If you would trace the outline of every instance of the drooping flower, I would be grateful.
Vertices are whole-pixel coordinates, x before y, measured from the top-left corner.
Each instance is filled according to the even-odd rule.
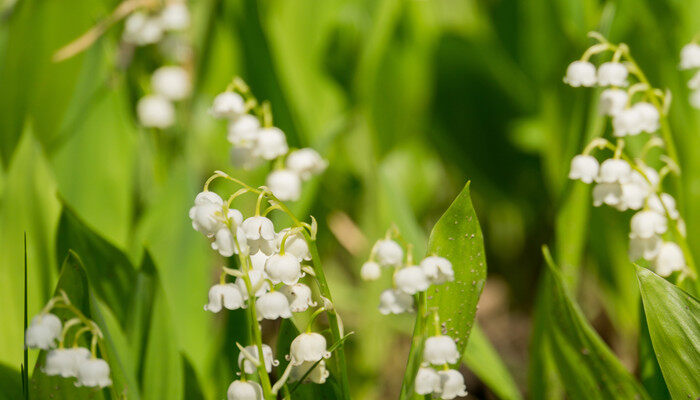
[[[366,281],[370,281],[377,280],[381,275],[381,267],[376,262],[372,261],[366,261],[362,266],[360,272],[361,278]]]
[[[427,290],[430,285],[430,282],[421,267],[417,266],[407,266],[409,267],[402,268],[396,271],[394,275],[394,283],[399,290],[411,295]]]
[[[399,314],[413,311],[414,300],[413,296],[401,291],[393,289],[387,289],[381,293],[379,309],[380,313],[385,315],[390,314]]]
[[[318,304],[313,301],[311,288],[303,283],[297,283],[290,286],[283,286],[280,290],[287,298],[289,302],[291,312],[302,312],[307,310],[309,306],[314,307]]]
[[[613,183],[617,182],[622,183],[626,182],[630,176],[631,169],[630,165],[627,161],[619,159],[607,159],[601,164],[597,181],[601,183]]]
[[[267,372],[270,373],[273,366],[277,366],[279,363],[274,357],[271,347],[265,344],[262,345],[264,366]],[[241,351],[238,358],[238,363],[239,369],[247,374],[256,374],[257,368],[254,363],[247,359]],[[244,348],[246,352],[254,358],[258,362],[260,362],[258,348],[256,345],[249,345]]]
[[[464,383],[464,379],[461,373],[456,370],[450,369],[437,372],[439,373],[441,380],[440,398],[446,400],[455,399],[453,398],[467,396],[468,392]]]
[[[161,25],[164,30],[173,31],[179,31],[187,29],[190,24],[190,14],[188,9],[184,2],[174,1],[172,2],[168,2],[160,13],[159,20]]]
[[[194,206],[189,211],[189,217],[191,218],[193,228],[207,236],[211,237],[220,229],[224,227],[223,210],[223,200],[216,193],[209,191],[199,192],[195,199]]]
[[[268,292],[260,296],[256,301],[255,305],[259,321],[264,319],[273,320],[280,318],[291,318],[292,316],[289,302],[283,293],[276,291]]]
[[[248,381],[234,380],[230,385],[227,391],[227,400],[263,400],[263,394],[262,387],[256,382],[252,381]]]
[[[285,252],[296,256],[300,262],[304,260],[308,261],[312,259],[308,244],[300,231],[292,234],[287,235],[291,228],[284,228],[278,233],[276,241],[276,247],[281,249],[283,239],[285,243]]]
[[[163,37],[163,29],[160,22],[157,18],[152,18],[141,12],[134,12],[125,19],[124,30],[122,37],[125,42],[130,43],[134,45],[141,46],[152,44],[157,42]]]
[[[286,167],[290,170],[295,172],[299,175],[301,179],[306,180],[310,179],[312,176],[321,173],[327,167],[327,163],[314,149],[308,148],[304,148],[292,151],[286,158]]]
[[[651,261],[656,257],[659,251],[662,241],[659,236],[653,236],[649,238],[644,238],[634,237],[630,238],[629,249],[629,257],[630,261],[634,262],[640,259]]]
[[[578,87],[582,86],[587,87],[593,87],[596,83],[596,69],[594,65],[587,61],[573,61],[567,68],[566,75],[563,81],[573,87]]]
[[[234,235],[229,227],[223,227],[214,235],[215,239],[211,245],[212,249],[217,250],[223,257],[229,257],[240,252],[246,255],[249,251],[245,234],[240,227],[236,227],[236,234]]]
[[[173,125],[175,121],[175,109],[171,102],[163,96],[159,95],[147,95],[138,100],[137,106],[137,113],[140,123],[145,127],[149,127],[163,129],[167,128]]]
[[[667,229],[667,222],[664,216],[654,211],[649,210],[645,210],[637,213],[632,217],[630,225],[631,225],[631,230],[630,237],[635,238],[648,239],[656,235],[659,235],[665,233]]]
[[[273,284],[283,283],[286,285],[295,285],[301,277],[301,266],[298,260],[293,254],[275,254],[270,256],[265,265],[265,271]]]
[[[301,195],[302,183],[298,175],[293,171],[285,169],[282,169],[273,171],[267,176],[266,185],[277,198],[283,201],[293,201],[298,200]]]
[[[617,62],[605,62],[599,66],[597,73],[597,78],[599,86],[614,86],[623,87],[627,86],[627,81],[628,71],[624,64]]]
[[[662,276],[666,277],[670,275],[675,271],[683,270],[686,266],[685,258],[679,245],[673,242],[666,241],[660,245],[658,253],[654,262],[656,273]]]
[[[659,124],[660,114],[657,108],[651,104],[646,102],[637,102],[632,108],[638,116],[639,120],[639,126],[642,131],[650,133],[656,132],[659,129],[660,123]]]
[[[696,68],[700,67],[700,45],[696,43],[690,43],[681,48],[680,59],[681,57],[680,68],[683,69],[689,69]]]
[[[56,341],[60,336],[62,332],[62,324],[59,318],[53,314],[49,313],[43,313],[32,318],[31,322],[26,331],[25,336],[25,340],[27,348],[38,348],[43,350],[47,350],[54,347]]]
[[[227,91],[222,93],[221,93],[215,97],[210,112],[215,118],[234,118],[239,116],[245,112],[245,101],[239,94],[231,91]]]
[[[589,155],[582,155],[577,155],[572,159],[570,171],[568,175],[569,179],[578,179],[585,183],[590,184],[597,178],[599,169],[599,163],[595,158]]]
[[[403,250],[399,244],[392,240],[387,239],[377,241],[374,249],[377,262],[383,266],[399,266],[403,259]]]
[[[263,128],[259,130],[255,152],[258,156],[266,160],[272,160],[285,154],[288,152],[288,147],[284,133],[279,128],[273,127],[268,128]]]
[[[260,127],[260,122],[258,118],[249,114],[243,114],[230,121],[228,127],[228,133],[227,138],[230,143],[236,146],[243,146],[251,149],[254,147]]]
[[[671,219],[678,219],[680,215],[676,207],[676,202],[674,198],[670,194],[666,193],[662,193],[659,195],[650,196],[647,200],[647,204],[651,210],[656,212],[661,215],[666,215],[668,209],[668,214]]]
[[[160,95],[169,100],[177,101],[188,97],[191,91],[191,83],[189,74],[184,68],[177,66],[164,66],[157,69],[153,74],[151,78],[151,84],[155,93]]]
[[[253,254],[259,251],[261,251],[270,256],[276,249],[275,242],[276,236],[273,223],[269,218],[261,216],[254,216],[246,219],[242,222],[241,227],[245,233],[250,250]]]
[[[316,362],[330,357],[330,352],[327,351],[327,343],[324,336],[315,332],[310,332],[306,333],[302,333],[293,340],[290,346],[290,350],[289,361],[294,365],[300,365],[305,362]]]
[[[599,104],[599,112],[604,115],[615,116],[625,109],[628,99],[628,95],[625,90],[613,88],[609,88],[602,91]]]
[[[248,271],[248,275],[252,288],[255,292],[255,297],[259,297],[266,293],[270,289],[270,285],[266,280],[266,276],[264,271],[253,269]],[[245,281],[242,277],[236,278],[235,283],[238,287],[242,295],[244,300],[248,300],[249,296]]]
[[[594,186],[593,191],[593,204],[597,207],[603,204],[610,206],[617,206],[621,203],[622,193],[622,185],[617,182],[612,183],[599,183]]]
[[[432,284],[437,284],[437,285],[454,280],[454,273],[451,262],[444,257],[434,256],[429,256],[421,261],[420,266],[424,274]]]
[[[246,307],[244,299],[240,289],[238,286],[232,283],[227,283],[223,284],[218,284],[211,287],[208,294],[209,302],[208,304],[204,306],[204,310],[216,313],[218,313],[223,307],[230,310],[234,310]]]
[[[423,358],[424,361],[434,365],[453,364],[459,360],[461,356],[457,348],[455,341],[450,336],[444,335],[437,336],[432,336],[427,338],[424,345]]]
[[[50,350],[47,354],[45,364],[42,370],[46,375],[52,376],[57,375],[65,378],[72,377],[76,377],[78,373],[78,368],[81,363],[89,359],[91,355],[90,350],[82,347],[74,347],[72,348],[63,348]]]
[[[632,136],[641,133],[642,131],[641,119],[639,114],[639,110],[632,107],[619,110],[615,115],[614,113],[612,122],[613,128],[613,132],[616,137]]]
[[[294,382],[298,381],[314,366],[313,370],[306,376],[305,381],[312,382],[318,384],[323,384],[331,373],[326,368],[325,360],[321,360],[314,368],[315,362],[306,361],[292,367],[288,380],[288,382]]]
[[[112,381],[110,378],[110,369],[109,365],[105,360],[98,358],[90,358],[79,363],[77,374],[77,379],[76,386],[97,387],[103,388],[111,385]]]
[[[414,388],[417,395],[428,395],[434,393],[440,393],[442,389],[441,378],[437,371],[431,367],[421,366],[418,371],[414,382]]]

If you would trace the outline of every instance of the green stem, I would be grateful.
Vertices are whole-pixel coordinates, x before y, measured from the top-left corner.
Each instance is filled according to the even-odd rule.
[[[308,244],[311,253],[314,270],[319,288],[320,294],[324,297],[333,302],[329,287],[327,283],[318,252],[316,242],[312,240],[308,232],[304,229],[303,233]],[[340,376],[339,378],[341,390],[343,395],[343,399],[348,400],[350,399],[346,360],[344,350],[344,343],[341,342],[335,352],[335,356],[336,370]],[[335,308],[327,310],[327,314],[331,331],[333,342],[340,342],[342,339],[340,324]]]
[[[413,398],[413,385],[417,368],[420,363],[421,351],[428,312],[427,311],[427,302],[425,292],[418,293],[418,304],[416,312],[416,320],[412,338],[412,342],[402,385],[400,399],[407,400]]]

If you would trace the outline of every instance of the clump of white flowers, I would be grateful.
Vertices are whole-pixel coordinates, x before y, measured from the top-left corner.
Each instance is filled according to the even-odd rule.
[[[248,322],[253,332],[250,343],[244,346],[239,344],[239,378],[229,385],[228,400],[274,398],[280,390],[289,391],[288,382],[311,382],[322,385],[331,372],[326,369],[326,361],[334,350],[338,358],[344,360],[342,349],[342,327],[332,303],[321,267],[314,258],[317,225],[314,219],[310,223],[300,222],[268,187],[253,188],[218,170],[206,183],[202,192],[197,195],[189,214],[193,227],[211,241],[211,245],[221,256],[234,258],[235,267],[223,267],[219,282],[212,286],[208,294],[208,302],[203,309],[215,313],[224,310],[245,309]],[[306,330],[292,341],[287,359],[288,364],[284,370],[277,373],[278,381],[271,385],[269,374],[280,364],[274,358],[271,347],[262,342],[261,320],[292,319],[296,313],[310,312]],[[227,94],[215,102],[212,112],[218,115],[229,115],[242,109],[236,98]],[[217,178],[225,179],[242,186],[225,200],[217,194],[209,190],[210,183]],[[248,193],[258,196],[254,213],[248,214],[232,208],[232,202],[237,198]],[[329,348],[326,336],[312,330],[315,318],[323,313],[327,314],[334,346]],[[273,210],[283,211],[294,221],[293,225],[277,230],[269,215]],[[312,285],[317,286],[320,294],[315,300]],[[236,278],[232,283],[229,277]]]
[[[59,295],[51,299],[38,315],[33,317],[25,333],[25,343],[27,348],[34,348],[47,351],[44,364],[41,368],[42,372],[51,376],[60,376],[64,378],[76,378],[75,385],[82,386],[103,388],[112,384],[109,365],[106,361],[97,357],[97,342],[103,337],[99,327],[71,303],[65,292],[61,291]],[[79,341],[82,335],[88,332],[92,334],[91,348],[79,347]],[[63,310],[74,316],[63,323],[60,318],[52,312],[55,308]],[[67,341],[67,335],[74,327],[75,331],[71,347],[66,347]]]
[[[693,77],[688,82],[688,86],[691,90],[691,94],[689,98],[690,104],[695,108],[700,109],[700,44],[697,42],[698,38],[697,36],[692,42],[686,45],[681,49],[680,58],[680,69],[687,70],[695,70]]]
[[[670,94],[652,87],[624,44],[614,45],[598,34],[592,33],[592,37],[599,41],[585,52],[581,60],[573,62],[567,70],[564,81],[572,86],[590,86],[597,85],[603,88],[600,97],[600,108],[601,114],[611,117],[613,143],[605,138],[597,138],[587,145],[583,152],[572,159],[569,178],[593,185],[593,202],[595,206],[607,205],[621,211],[634,210],[630,223],[629,250],[630,261],[644,262],[662,276],[668,276],[679,270],[681,279],[686,276],[695,277],[696,270],[689,253],[682,250],[687,247],[684,223],[676,207],[676,201],[672,195],[664,191],[664,179],[671,173],[680,174],[674,145],[668,126],[664,121],[670,101]],[[681,67],[686,68],[700,67],[700,46],[691,43],[683,49]],[[594,75],[590,70],[596,68],[589,60],[591,56],[612,53],[612,60],[601,64]],[[636,137],[638,153],[631,155],[626,145],[631,136],[640,136],[642,143]],[[655,147],[664,148],[667,154],[663,154],[656,160],[649,160],[649,150]],[[605,150],[613,153],[601,162],[591,153]],[[586,68],[581,67],[579,63],[586,63]]]
[[[290,149],[283,131],[273,125],[272,114],[268,102],[259,103],[245,83],[237,77],[228,88],[214,98],[210,111],[214,117],[227,120],[227,137],[232,146],[230,154],[234,166],[246,169],[253,169],[270,162],[273,167],[266,180],[266,186],[280,201],[297,201],[302,194],[302,183],[325,170],[327,162],[312,148]]]

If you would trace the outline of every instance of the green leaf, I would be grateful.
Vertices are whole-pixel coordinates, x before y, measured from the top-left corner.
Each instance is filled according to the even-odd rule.
[[[700,303],[695,298],[674,285],[645,268],[637,267],[637,276],[640,288],[645,314],[653,349],[672,398],[677,399],[695,399],[700,398]]]
[[[514,381],[510,373],[482,330],[477,322],[473,327],[463,358],[464,362],[475,375],[489,387],[500,399],[507,400],[518,400],[522,398]]]
[[[14,400],[24,398],[22,395],[22,376],[20,371],[3,364],[0,364],[0,389],[0,400]]]
[[[551,292],[549,328],[547,334],[551,348],[551,353],[556,362],[556,366],[566,392],[571,399],[651,399],[644,389],[624,367],[589,324],[568,290],[559,269],[554,263],[546,246],[543,250],[550,272],[549,285]]]

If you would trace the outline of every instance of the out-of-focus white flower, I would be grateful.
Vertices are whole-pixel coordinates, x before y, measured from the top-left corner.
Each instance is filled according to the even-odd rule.
[[[696,43],[689,43],[682,48],[680,55],[681,60],[680,65],[680,69],[690,69],[700,67],[700,46]]]
[[[372,261],[366,261],[362,266],[360,272],[361,278],[366,281],[370,281],[377,280],[381,275],[381,267],[376,262]]]
[[[680,215],[676,207],[676,202],[674,198],[670,194],[666,193],[662,193],[659,195],[653,195],[648,198],[647,203],[650,209],[656,212],[661,215],[666,215],[666,210],[668,210],[668,216],[672,219],[678,219]]]
[[[189,74],[184,68],[177,66],[164,66],[157,69],[153,74],[151,78],[151,84],[155,93],[161,95],[167,99],[176,101],[186,98],[191,93],[191,83]]]
[[[615,114],[613,116],[613,132],[616,137],[632,136],[641,133],[640,117],[637,110],[633,107],[631,108],[627,108],[620,110]]]
[[[237,93],[230,91],[221,93],[215,97],[210,112],[215,118],[236,118],[245,112],[245,102],[242,96]]]
[[[246,307],[240,288],[236,285],[232,283],[226,283],[224,284],[218,284],[211,287],[208,294],[209,302],[208,304],[204,306],[204,310],[216,313],[222,310],[222,306],[230,310],[234,310]]]
[[[627,161],[619,159],[607,159],[601,164],[597,181],[601,183],[613,183],[615,182],[624,183],[628,181],[630,177],[631,168],[629,163]]]
[[[228,133],[227,138],[229,142],[236,146],[243,146],[249,148],[253,148],[257,139],[259,128],[260,130],[260,122],[258,118],[249,114],[243,114],[230,121],[228,125]]]
[[[265,344],[262,345],[264,366],[267,372],[270,373],[272,369],[272,366],[277,366],[280,362],[275,360],[271,347]],[[257,369],[254,363],[247,359],[241,351],[238,358],[238,363],[239,369],[249,375],[256,373]],[[244,348],[246,352],[254,358],[258,362],[260,362],[258,348],[256,345],[249,345]]]
[[[618,205],[618,209],[624,210],[629,209],[637,210],[643,207],[644,204],[647,199],[653,192],[655,187],[659,182],[659,174],[653,169],[645,166],[645,174],[647,179],[640,173],[635,170],[631,171],[629,180],[622,185],[622,189],[621,204]]]
[[[587,61],[582,61],[578,60],[571,63],[567,68],[566,75],[563,81],[573,87],[577,87],[581,86],[588,87],[593,87],[596,83],[596,69],[594,65]]]
[[[639,119],[639,126],[642,131],[650,133],[656,132],[659,128],[659,122],[660,114],[657,108],[651,104],[646,102],[637,102],[632,108],[637,115]]]
[[[693,76],[688,82],[688,87],[693,90],[699,90],[700,88],[700,71],[697,71]]]
[[[615,116],[624,110],[628,100],[628,95],[625,90],[613,88],[609,88],[602,91],[599,104],[599,112],[604,115]]]
[[[391,314],[399,314],[413,311],[414,300],[413,296],[398,290],[392,289],[387,289],[381,293],[380,297],[379,312],[384,315]]]
[[[424,274],[432,284],[440,284],[454,280],[454,273],[451,262],[444,257],[434,256],[429,256],[421,261],[420,266]]]
[[[689,102],[691,106],[697,109],[700,109],[700,90],[694,90],[691,94],[689,98]]]
[[[44,373],[51,376],[58,375],[65,378],[77,376],[79,365],[90,358],[91,354],[88,349],[81,347],[66,348],[54,349],[47,353],[45,365],[42,369]]]
[[[293,201],[298,200],[301,195],[302,182],[298,175],[294,171],[283,169],[273,171],[267,176],[266,185],[277,198],[283,201]]]
[[[423,354],[423,359],[424,361],[434,365],[453,364],[457,362],[461,356],[457,348],[455,341],[450,336],[444,335],[428,337],[425,342]]]
[[[302,283],[297,283],[290,286],[283,286],[280,290],[287,298],[290,304],[290,310],[293,312],[302,312],[307,310],[309,306],[314,307],[318,304],[313,301],[311,288]]]
[[[213,236],[220,229],[224,227],[223,208],[223,200],[216,193],[209,191],[199,192],[195,199],[194,205],[189,211],[189,216],[192,221],[192,225],[194,229],[209,237]]]
[[[233,166],[238,168],[242,168],[248,170],[256,168],[262,164],[265,161],[255,153],[252,148],[237,146],[233,146],[230,151],[230,159]]]
[[[103,388],[111,385],[112,381],[110,378],[110,368],[108,364],[105,360],[98,358],[90,358],[92,359],[82,360],[79,364],[77,374],[77,379],[76,386],[97,387]]]
[[[670,275],[675,271],[683,270],[686,266],[685,259],[682,250],[679,245],[673,242],[663,242],[660,247],[654,263],[657,274],[665,277]]]
[[[251,381],[246,381],[236,380],[232,382],[227,391],[227,400],[263,400],[263,393],[262,388],[257,382]]]
[[[188,9],[184,2],[168,2],[160,13],[159,21],[164,30],[175,31],[179,31],[187,29],[190,24],[190,14]]]
[[[622,185],[616,182],[614,183],[599,183],[594,186],[593,191],[593,204],[597,207],[603,204],[610,206],[617,206],[621,203],[622,193]]]
[[[124,31],[122,37],[125,42],[140,46],[144,46],[158,42],[163,37],[163,29],[158,18],[152,18],[141,12],[134,12],[125,20]]]
[[[628,71],[624,64],[617,62],[605,62],[599,66],[597,73],[597,78],[599,86],[614,86],[623,87],[627,86],[627,81]]]
[[[137,113],[140,123],[145,127],[149,127],[163,129],[167,128],[173,125],[175,121],[175,110],[173,104],[166,98],[160,95],[147,95],[138,100],[137,107]]]
[[[658,254],[662,240],[657,236],[652,236],[652,237],[643,239],[643,238],[634,237],[630,238],[629,251],[629,259],[633,262],[643,258],[644,259],[650,261],[654,259]]]
[[[292,254],[297,257],[300,262],[304,260],[308,261],[312,259],[308,245],[302,233],[298,232],[288,235],[286,239],[284,239],[291,228],[284,228],[278,233],[276,241],[276,247],[281,248],[282,241],[285,240],[285,253]]]
[[[270,255],[276,251],[275,241],[276,237],[273,224],[271,220],[262,216],[254,216],[248,218],[242,222],[241,227],[245,233],[250,251],[253,254],[261,251],[268,255]]]
[[[440,399],[449,400],[458,397],[463,397],[468,395],[462,374],[456,370],[450,369],[437,372],[439,373],[441,381]]]
[[[597,178],[599,169],[599,163],[595,158],[589,155],[582,155],[577,155],[572,159],[570,171],[568,175],[569,179],[578,179],[585,183],[590,184]]]
[[[631,225],[631,229],[630,238],[637,238],[648,239],[656,235],[659,235],[665,233],[667,229],[667,223],[666,218],[662,215],[650,210],[645,210],[637,213],[632,217],[630,225]]]
[[[60,319],[52,313],[42,313],[33,318],[25,333],[25,340],[27,348],[38,348],[43,350],[47,350],[54,347],[56,341],[60,336],[62,332],[62,324]]]
[[[286,254],[274,254],[267,259],[265,266],[265,271],[273,284],[283,283],[286,285],[295,285],[301,277],[301,266],[296,256],[284,253]]]
[[[258,315],[258,320],[268,319],[269,320],[275,320],[279,318],[291,318],[292,316],[289,302],[284,294],[275,290],[274,292],[269,292],[264,294],[258,298],[255,304]]]
[[[301,179],[306,180],[310,179],[313,175],[321,173],[327,166],[327,162],[322,158],[318,152],[311,148],[304,148],[290,152],[286,159],[286,167],[290,170],[295,172],[299,175]]]
[[[268,128],[261,128],[258,133],[257,143],[255,149],[255,154],[266,160],[272,160],[285,154],[288,152],[288,147],[284,133],[279,128],[273,127]]]
[[[257,270],[253,269],[248,271],[248,276],[251,282],[251,287],[255,292],[255,296],[259,297],[266,293],[270,288],[269,282],[265,281],[266,277],[264,271]],[[235,283],[239,289],[244,299],[246,301],[249,297],[248,291],[244,279],[240,277],[237,277]]]
[[[374,249],[377,262],[383,266],[397,266],[401,265],[403,258],[403,250],[399,244],[392,240],[388,239],[378,240]]]
[[[418,371],[414,381],[415,382],[414,387],[416,393],[420,395],[426,395],[434,393],[440,393],[442,389],[441,380],[440,376],[434,368],[422,366]]]
[[[304,362],[314,362],[329,358],[331,353],[327,351],[327,343],[325,337],[318,333],[311,332],[298,335],[292,342],[290,346],[290,351],[289,360],[292,365],[300,365]]]
[[[321,360],[316,366],[308,375],[305,380],[306,381],[318,384],[324,384],[330,373],[326,368],[325,360]],[[298,381],[314,366],[315,362],[306,361],[298,365],[293,366],[289,374],[288,382],[294,382]]]
[[[430,282],[423,271],[419,266],[407,266],[396,271],[394,275],[394,283],[399,290],[411,295],[427,290],[430,285]]]

